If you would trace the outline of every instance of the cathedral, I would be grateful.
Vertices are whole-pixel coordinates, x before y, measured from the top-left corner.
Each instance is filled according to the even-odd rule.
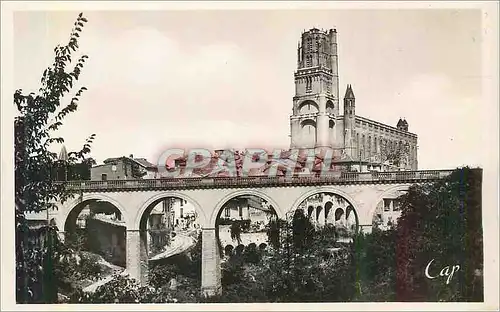
[[[293,99],[293,109],[290,117],[291,141],[291,149],[300,149],[333,148],[337,157],[336,163],[342,163],[351,170],[359,171],[372,170],[417,170],[418,166],[417,157],[417,135],[408,131],[408,122],[400,118],[395,127],[356,115],[356,100],[352,85],[348,84],[344,93],[342,115],[340,108],[339,75],[338,71],[337,32],[335,28],[325,31],[314,28],[303,33],[297,49],[297,69],[295,73],[295,95]]]

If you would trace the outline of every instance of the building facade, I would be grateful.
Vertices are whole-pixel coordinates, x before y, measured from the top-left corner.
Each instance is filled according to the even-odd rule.
[[[149,162],[144,158],[134,158],[132,154],[128,157],[107,158],[102,165],[93,166],[91,169],[91,180],[100,180],[104,181],[109,180],[132,179],[149,178],[156,178],[158,173],[157,166]]]
[[[254,196],[239,196],[241,197],[234,198],[228,201],[222,208],[220,215],[220,219],[231,220],[241,220],[255,222],[266,222],[270,216],[274,213],[271,206],[263,200]]]
[[[325,31],[314,28],[303,33],[297,49],[297,69],[295,73],[295,95],[293,99],[292,115],[290,116],[291,144],[291,149],[334,148],[339,162],[357,164],[357,170],[362,171],[363,163],[365,168],[381,168],[383,164],[388,170],[417,170],[418,166],[417,157],[417,135],[408,131],[408,121],[400,119],[395,127],[375,121],[356,115],[356,100],[352,86],[348,84],[343,100],[343,110],[341,115],[340,106],[339,79],[337,45],[337,31],[333,29]]]

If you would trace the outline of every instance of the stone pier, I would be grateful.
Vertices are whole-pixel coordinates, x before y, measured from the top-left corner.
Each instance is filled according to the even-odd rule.
[[[220,258],[216,236],[216,228],[204,228],[202,231],[202,284],[201,286],[203,294],[207,296],[213,296],[221,293],[221,279]]]
[[[127,256],[126,269],[129,276],[139,281],[141,280],[141,239],[139,230],[127,230],[127,240],[126,244]]]

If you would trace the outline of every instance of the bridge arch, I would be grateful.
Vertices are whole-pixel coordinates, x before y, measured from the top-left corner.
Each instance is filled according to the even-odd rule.
[[[342,197],[350,203],[353,207],[356,212],[359,213],[358,209],[359,205],[355,199],[348,194],[338,189],[330,187],[320,187],[322,188],[317,188],[308,191],[302,194],[294,203],[291,208],[286,211],[285,214],[293,212],[298,209],[301,203],[311,196],[318,194],[325,193],[332,193]]]
[[[140,204],[138,211],[134,217],[131,224],[133,230],[139,230],[140,228],[142,218],[147,209],[154,203],[162,199],[167,198],[177,198],[185,200],[193,205],[197,213],[199,218],[199,222],[201,227],[206,227],[207,223],[207,217],[204,211],[196,200],[189,196],[183,193],[179,192],[174,192],[168,191],[159,193],[149,198],[145,201]]]
[[[363,214],[359,207],[362,207],[349,195],[342,191],[332,187],[324,187],[311,190],[301,195],[295,202],[291,209],[286,214],[292,214],[299,209],[300,209],[304,202],[318,194],[328,194],[336,196],[344,201],[345,206],[340,207],[328,199],[320,204],[315,210],[315,217],[314,221],[320,225],[329,224],[337,224],[338,221],[347,226],[349,223],[348,217],[352,216],[354,224],[353,230],[357,233],[363,225],[361,222]]]
[[[212,212],[208,226],[210,228],[215,228],[217,219],[220,211],[226,203],[230,200],[239,196],[246,195],[252,195],[260,198],[268,202],[273,208],[279,218],[283,218],[285,214],[278,205],[275,200],[263,192],[255,190],[239,190],[230,193],[222,198],[217,204]]]
[[[390,194],[392,193],[404,191],[408,191],[410,186],[409,184],[405,185],[398,185],[391,187],[387,189],[378,196],[376,200],[372,203],[365,216],[365,220],[372,220],[374,214],[375,214],[378,204],[386,197]]]
[[[120,212],[123,219],[128,227],[130,221],[130,217],[127,211],[121,203],[113,198],[102,193],[84,193],[79,196],[63,205],[62,218],[57,218],[57,227],[60,232],[65,232],[65,225],[68,218],[72,211],[80,204],[87,201],[98,200],[107,202],[115,207]]]

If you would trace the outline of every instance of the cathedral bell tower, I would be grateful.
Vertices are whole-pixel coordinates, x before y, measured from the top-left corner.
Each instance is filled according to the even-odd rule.
[[[295,73],[295,95],[293,99],[293,110],[290,118],[291,134],[291,148],[301,148],[334,147],[343,145],[343,142],[337,142],[336,135],[336,118],[339,114],[339,97],[337,39],[337,33],[335,29],[325,31],[314,28],[303,33],[297,49],[297,69]]]

